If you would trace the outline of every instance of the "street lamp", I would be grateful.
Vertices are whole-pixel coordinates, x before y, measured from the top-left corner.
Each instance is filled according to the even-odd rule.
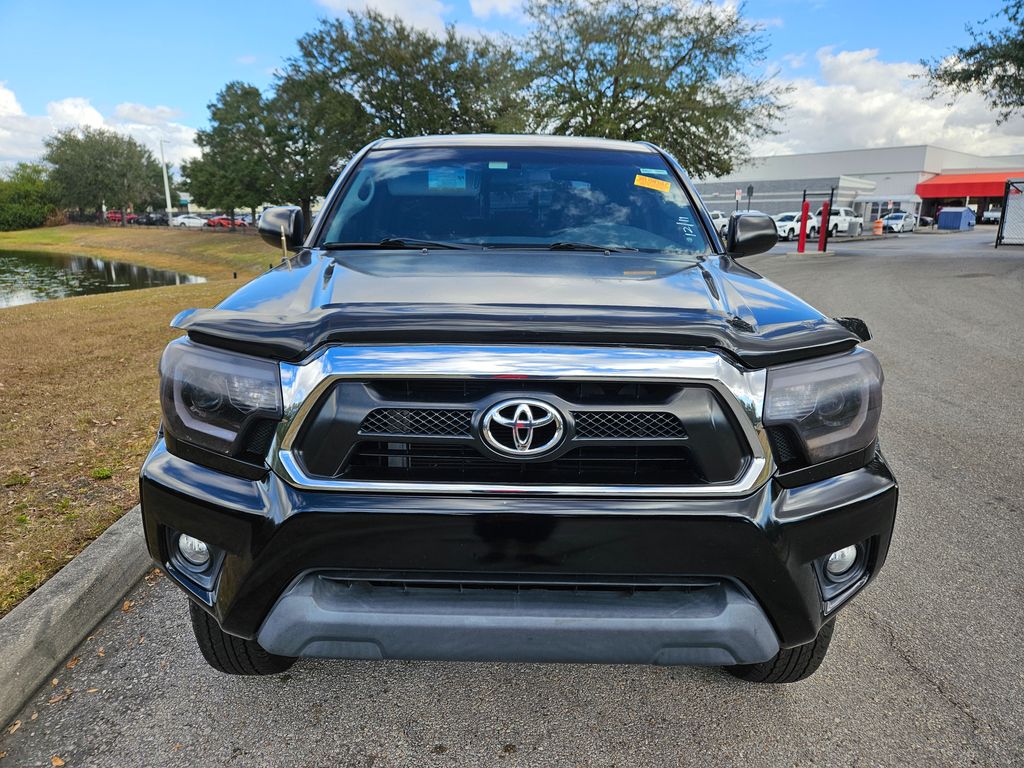
[[[172,213],[172,208],[168,176],[166,162],[164,156],[164,141],[161,137],[159,141],[160,147],[161,161],[165,194],[166,211],[169,227],[171,223]]]

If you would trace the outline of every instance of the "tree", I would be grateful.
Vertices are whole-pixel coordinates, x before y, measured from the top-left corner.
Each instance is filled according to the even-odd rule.
[[[231,82],[226,85],[208,107],[210,114],[210,129],[197,131],[196,142],[202,150],[201,157],[182,163],[184,185],[199,205],[224,209],[232,215],[237,208],[248,207],[253,210],[268,198],[274,172],[274,146],[269,136],[267,103],[258,88],[241,82]]]
[[[311,206],[313,198],[325,195],[344,162],[370,139],[370,118],[360,103],[352,94],[334,87],[329,77],[321,70],[312,69],[305,71],[294,71],[279,78],[268,107],[268,125],[273,151],[274,174],[271,187],[276,199],[298,201],[302,209],[307,227],[311,222]]]
[[[62,131],[44,140],[45,151],[44,160],[52,166],[49,177],[54,185],[59,202],[66,207],[82,209],[98,209],[105,205],[122,210],[158,198],[162,187],[162,171],[151,151],[132,138],[101,128],[82,127]]]
[[[1005,17],[1009,25],[994,31],[978,29],[969,24],[967,30],[973,41],[971,45],[957,48],[952,54],[942,59],[922,62],[927,68],[926,76],[931,84],[933,98],[944,92],[955,95],[976,92],[981,93],[991,107],[999,116],[997,122],[1001,123],[1024,110],[1024,0],[1014,0],[992,18]]]
[[[319,74],[337,93],[347,93],[358,99],[368,118],[370,135],[399,136],[478,132],[514,131],[522,127],[526,101],[524,73],[516,65],[518,59],[508,42],[461,36],[450,25],[440,37],[372,11],[362,14],[352,12],[347,19],[323,20],[318,29],[299,40],[300,54],[289,62],[289,76],[300,79],[311,73]]]
[[[0,179],[0,231],[25,229],[43,226],[56,212],[54,190],[47,177],[47,169],[39,164],[20,163]]]
[[[763,61],[765,48],[760,27],[741,18],[739,12],[720,8],[708,0],[697,2],[649,0],[528,0],[526,11],[533,23],[527,45],[532,73],[533,129],[548,132],[656,142],[669,151],[695,176],[726,175],[748,152],[749,140],[775,132],[773,126],[783,110],[779,100],[787,92],[770,77],[750,74],[750,66]]]

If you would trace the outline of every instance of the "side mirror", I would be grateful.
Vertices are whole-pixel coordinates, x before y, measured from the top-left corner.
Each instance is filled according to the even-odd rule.
[[[297,250],[302,247],[305,233],[303,214],[301,208],[294,206],[280,206],[266,209],[261,216],[258,227],[259,233],[263,240],[273,247],[282,248],[282,233],[284,240],[283,246],[288,250]]]
[[[727,234],[727,251],[730,256],[737,258],[766,252],[775,245],[778,239],[778,234],[775,222],[771,217],[765,214],[752,212],[733,213],[730,218]]]

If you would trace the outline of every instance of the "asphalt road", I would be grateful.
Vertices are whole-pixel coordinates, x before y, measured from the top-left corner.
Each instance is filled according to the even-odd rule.
[[[228,678],[205,667],[186,624],[186,598],[159,576],[133,589],[124,610],[116,610],[76,652],[72,670],[63,668],[23,711],[17,731],[0,739],[1,766],[52,766],[54,755],[68,766],[496,766],[685,766],[738,765],[920,766],[1024,764],[1024,534],[1022,530],[1024,403],[1022,395],[1024,249],[991,249],[992,230],[960,235],[912,235],[883,242],[835,243],[836,257],[787,257],[788,245],[746,262],[834,315],[857,315],[869,321],[886,374],[883,445],[902,483],[901,509],[887,567],[873,585],[841,613],[829,657],[814,678],[788,688],[744,684],[712,669],[626,667],[300,661],[287,676],[265,679]]]

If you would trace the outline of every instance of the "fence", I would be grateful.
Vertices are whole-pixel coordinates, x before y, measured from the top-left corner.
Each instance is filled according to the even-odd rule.
[[[1002,210],[996,238],[995,247],[1002,245],[1024,245],[1024,179],[1011,179],[1006,182]]]

